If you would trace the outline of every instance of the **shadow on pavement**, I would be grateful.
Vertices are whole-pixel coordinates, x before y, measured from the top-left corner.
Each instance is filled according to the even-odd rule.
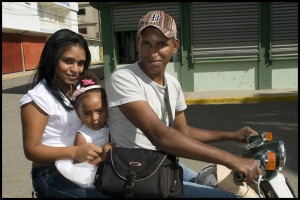
[[[187,121],[190,126],[211,130],[221,130],[234,131],[244,126],[248,126],[261,133],[262,132],[269,131],[273,133],[273,140],[283,140],[287,157],[285,168],[284,166],[282,173],[288,177],[288,180],[293,183],[293,187],[298,196],[297,182],[298,178],[298,105],[298,101],[294,101],[292,102],[277,102],[244,104],[202,105],[192,105],[187,108],[185,112]],[[245,144],[229,141],[224,142],[214,143],[212,145],[230,152],[234,154],[241,154],[244,150]]]

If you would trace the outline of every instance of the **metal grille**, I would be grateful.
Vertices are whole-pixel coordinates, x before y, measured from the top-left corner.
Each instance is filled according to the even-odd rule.
[[[298,55],[298,2],[272,2],[272,56],[293,56]]]
[[[127,5],[119,5],[113,6],[113,22],[115,30],[116,31],[133,30],[137,30],[138,22],[139,24],[139,19],[148,12],[152,10],[162,10],[168,14],[173,17],[176,22],[177,28],[180,27],[179,10],[179,2],[167,3],[169,2],[164,2],[160,3],[155,3],[157,4],[149,3],[150,4],[144,3],[138,3]]]
[[[193,60],[201,60],[219,58],[221,59],[226,58],[237,58],[241,57],[258,58],[259,25],[259,6],[258,2],[192,2],[192,24],[193,46]]]

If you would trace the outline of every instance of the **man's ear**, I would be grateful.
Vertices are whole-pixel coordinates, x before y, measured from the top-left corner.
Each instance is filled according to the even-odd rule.
[[[179,47],[180,43],[178,39],[175,39],[174,41],[174,45],[173,54],[176,54],[179,49]]]

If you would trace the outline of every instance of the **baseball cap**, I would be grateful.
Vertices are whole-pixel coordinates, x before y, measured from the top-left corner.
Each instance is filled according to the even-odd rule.
[[[137,36],[139,36],[144,29],[150,26],[152,26],[160,30],[167,38],[172,38],[173,36],[176,40],[177,36],[177,32],[175,20],[169,15],[166,13],[160,10],[154,10],[156,11],[151,11],[149,12],[140,19],[139,23]]]

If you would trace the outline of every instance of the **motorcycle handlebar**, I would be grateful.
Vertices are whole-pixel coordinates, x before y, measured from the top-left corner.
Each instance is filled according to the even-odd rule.
[[[235,172],[234,175],[234,180],[238,182],[243,182],[245,177],[245,175],[244,174],[239,172]]]

